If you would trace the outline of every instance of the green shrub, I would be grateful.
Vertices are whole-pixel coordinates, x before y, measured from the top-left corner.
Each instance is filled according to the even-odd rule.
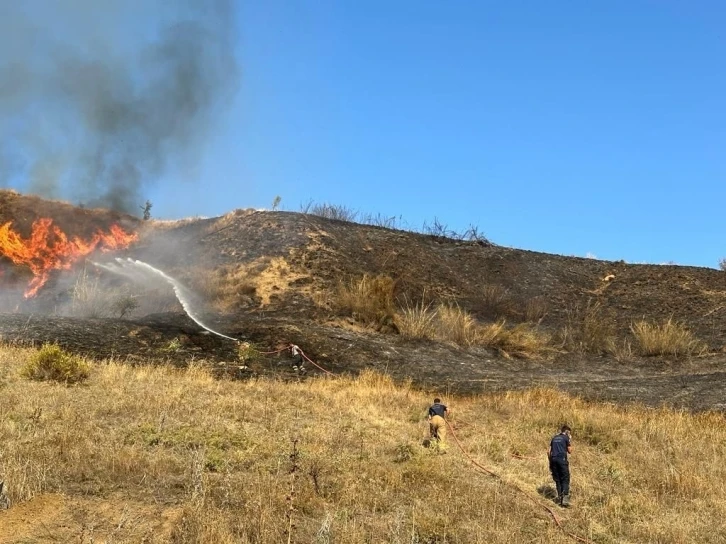
[[[57,345],[53,344],[44,344],[29,360],[21,370],[21,375],[29,379],[43,381],[50,380],[68,384],[83,382],[90,376],[90,365],[81,358],[66,352]]]

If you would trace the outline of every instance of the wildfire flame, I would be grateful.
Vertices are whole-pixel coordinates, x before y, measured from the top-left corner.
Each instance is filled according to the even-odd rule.
[[[0,255],[7,257],[17,265],[25,265],[31,270],[34,276],[29,283],[24,295],[28,298],[35,296],[40,288],[46,283],[52,270],[66,270],[71,268],[75,262],[98,249],[102,251],[112,251],[126,248],[139,237],[135,234],[126,232],[118,225],[112,225],[107,232],[99,230],[87,240],[74,236],[69,238],[50,218],[41,218],[32,223],[30,238],[24,239],[12,229],[10,221],[0,227]]]

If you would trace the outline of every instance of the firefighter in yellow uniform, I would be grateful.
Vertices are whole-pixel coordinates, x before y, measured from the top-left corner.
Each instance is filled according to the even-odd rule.
[[[444,443],[447,429],[446,417],[448,413],[447,407],[443,404],[441,402],[440,398],[434,398],[434,404],[429,407],[428,412],[429,427],[431,438],[437,443],[439,447],[443,449],[445,445]]]

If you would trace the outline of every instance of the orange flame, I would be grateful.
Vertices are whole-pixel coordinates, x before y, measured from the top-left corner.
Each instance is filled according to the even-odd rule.
[[[70,238],[49,218],[41,218],[32,223],[31,236],[25,240],[11,228],[11,222],[6,223],[0,227],[0,255],[7,257],[15,264],[28,266],[34,275],[25,292],[26,299],[35,296],[40,288],[46,283],[52,270],[66,270],[71,268],[75,262],[96,250],[111,251],[126,248],[139,237],[135,234],[125,232],[120,226],[112,225],[106,233],[99,230],[87,241],[75,236]]]

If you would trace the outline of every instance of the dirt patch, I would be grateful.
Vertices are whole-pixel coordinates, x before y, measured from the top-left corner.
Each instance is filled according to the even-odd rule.
[[[234,271],[229,274],[233,286],[233,291],[243,295],[248,292],[257,298],[261,307],[269,306],[274,298],[286,297],[291,286],[296,286],[299,290],[300,280],[307,278],[306,274],[293,271],[284,257],[264,257],[257,259],[248,265],[241,265]]]
[[[69,496],[58,494],[43,494],[0,513],[0,544],[75,542],[82,544],[101,542],[151,543],[168,541],[173,527],[181,513],[180,507],[157,505],[130,500],[122,496],[108,498]]]

